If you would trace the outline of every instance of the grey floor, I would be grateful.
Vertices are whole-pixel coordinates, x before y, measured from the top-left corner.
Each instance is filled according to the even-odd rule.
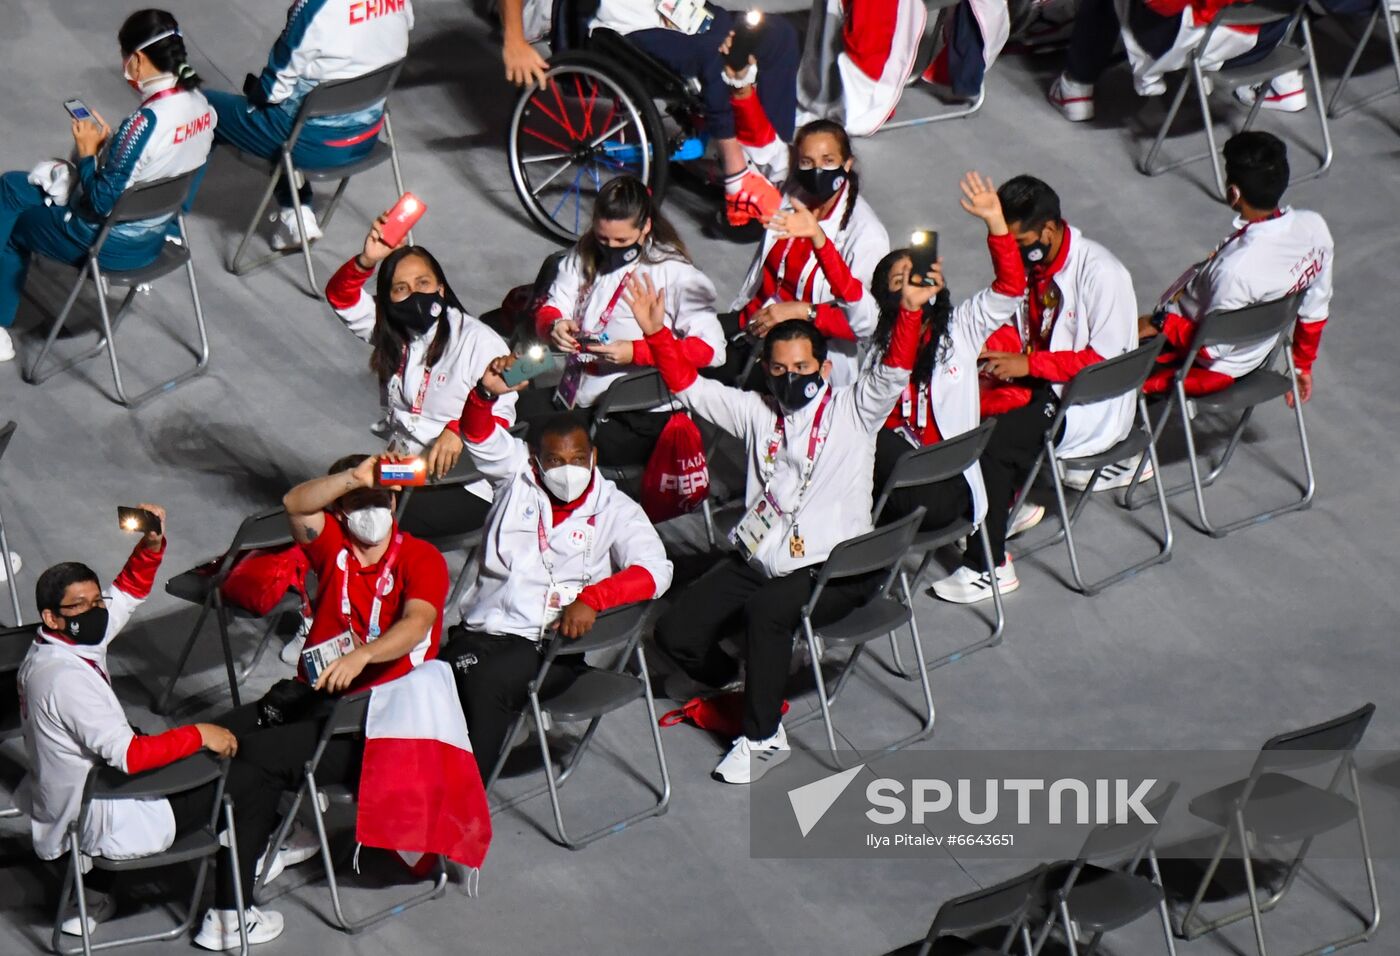
[[[1174,559],[1091,600],[1065,590],[1060,549],[1018,563],[1023,588],[1009,598],[1007,642],[933,674],[939,724],[927,748],[1253,748],[1273,733],[1376,701],[1369,747],[1399,747],[1395,474],[1400,393],[1392,367],[1400,98],[1388,98],[1333,125],[1338,157],[1329,176],[1294,188],[1289,201],[1325,214],[1337,239],[1336,292],[1308,418],[1320,489],[1314,507],[1216,542],[1188,528],[1179,498]],[[190,224],[213,345],[210,373],[133,415],[101,398],[110,381],[99,363],[35,389],[21,382],[18,362],[0,366],[0,419],[17,419],[21,428],[0,469],[0,494],[27,591],[37,570],[62,559],[84,559],[111,576],[132,543],[114,528],[113,507],[148,499],[170,510],[169,574],[219,552],[240,520],[343,453],[369,448],[377,401],[363,346],[300,289],[295,260],[240,280],[222,270],[257,186],[246,169],[217,157]],[[721,745],[703,732],[678,727],[665,733],[676,790],[670,813],[573,854],[542,836],[548,806],[539,800],[499,817],[479,899],[450,895],[355,938],[325,929],[323,891],[309,887],[280,905],[290,928],[266,953],[474,952],[887,953],[921,934],[940,901],[1009,875],[1024,866],[940,855],[922,862],[782,862],[750,858],[746,794],[707,779]],[[957,209],[956,177],[974,167],[998,180],[1032,171],[1060,190],[1069,220],[1114,249],[1132,271],[1143,306],[1229,228],[1229,213],[1208,195],[1204,165],[1147,180],[1131,164],[1164,106],[1135,100],[1121,71],[1106,79],[1097,122],[1070,127],[1042,99],[1056,60],[1008,55],[989,77],[987,107],[974,119],[859,142],[864,193],[896,236],[915,226],[938,226],[952,290],[966,296],[990,276],[977,225]],[[457,292],[478,311],[495,306],[509,286],[529,280],[552,244],[531,230],[511,191],[502,147],[511,94],[499,77],[497,50],[480,20],[456,0],[420,0],[412,54],[394,109],[406,183],[432,207],[417,236],[443,258]],[[131,108],[113,37],[127,5],[85,0],[33,5],[1,0],[0,168],[22,168],[69,149],[62,99],[77,93],[113,121]],[[177,4],[199,70],[213,86],[236,86],[260,61],[284,16],[285,0]],[[193,619],[190,612],[158,591],[123,638],[113,666],[134,721],[156,727],[145,706]],[[21,825],[0,830],[0,953],[33,951],[49,914]],[[1237,473],[1216,500],[1223,511],[1291,491],[1279,469],[1297,461],[1283,405],[1261,411]],[[603,751],[566,795],[581,820],[642,794],[616,762],[641,753],[645,731],[639,711],[604,726]],[[157,288],[120,338],[133,373],[151,378],[182,357],[167,334],[185,330],[180,288]],[[701,236],[709,200],[680,188],[667,206],[724,297],[735,289],[752,250]],[[1353,918],[1309,883],[1268,924],[1279,950],[1346,931]],[[387,171],[352,184],[347,207],[317,249],[323,276],[356,248],[364,222],[394,198]],[[855,744],[876,739],[910,717],[862,677],[843,706]],[[1111,559],[1147,545],[1117,509],[1098,508],[1085,529],[1089,558]],[[952,646],[979,625],[968,612],[921,597],[917,613],[929,648]],[[185,686],[210,713],[222,706],[214,650],[206,643]],[[1146,922],[1109,940],[1115,954],[1160,952],[1161,941]],[[1300,170],[1315,113],[1264,121],[1289,138]],[[1219,939],[1180,945],[1182,953],[1253,951],[1239,926]],[[1353,897],[1364,890],[1358,866],[1323,863],[1316,872]],[[47,268],[29,286],[51,303],[68,276]],[[1325,75],[1336,76],[1346,51],[1330,33],[1323,39]],[[26,304],[19,320],[21,350],[32,353],[38,314]],[[1393,905],[1400,862],[1380,861],[1383,899]],[[680,549],[697,539],[697,524],[679,521],[665,530]],[[280,675],[271,654],[249,682],[253,694]],[[1397,952],[1400,933],[1389,923],[1368,951]],[[1386,77],[1372,57],[1356,90],[1377,89]],[[820,745],[816,724],[797,733],[798,747]],[[915,110],[933,103],[917,90],[906,97]]]

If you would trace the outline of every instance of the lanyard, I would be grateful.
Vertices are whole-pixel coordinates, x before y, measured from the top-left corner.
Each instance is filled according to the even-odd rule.
[[[1187,270],[1168,290],[1161,300],[1162,305],[1179,301],[1189,285],[1232,243],[1245,235],[1249,228],[1259,222],[1269,221],[1283,215],[1283,210],[1277,210],[1263,219],[1247,222],[1219,243],[1207,257]]]
[[[832,397],[832,389],[828,386],[823,396],[813,420],[809,434],[807,461],[804,471],[802,483],[799,489],[797,502],[791,512],[795,519],[800,510],[813,474],[818,451],[821,444],[820,428],[824,413]],[[764,481],[763,491],[766,496],[776,471],[776,459],[779,448],[785,441],[785,419],[779,407],[774,433],[769,441],[764,459],[765,465],[771,468]]]
[[[1063,293],[1053,277],[1049,277],[1047,287],[1037,295],[1033,283],[1028,291],[1027,314],[1027,333],[1024,353],[1030,356],[1038,347],[1048,351],[1053,332],[1057,323],[1063,303]],[[1032,311],[1029,299],[1035,295],[1041,311],[1036,328],[1031,328]]]
[[[177,85],[153,94],[141,102],[141,108],[145,108],[152,103],[164,98],[185,91]]]
[[[379,622],[383,597],[391,583],[392,570],[397,558],[404,537],[402,532],[395,532],[391,545],[382,560],[381,570],[374,586],[374,594],[367,622],[367,632],[366,643],[377,639],[381,633]],[[347,630],[353,634],[352,610],[348,592],[350,552],[348,548],[342,550],[337,563],[342,572],[341,605],[340,609]]]
[[[110,678],[106,671],[98,664],[94,661],[82,656],[74,651],[74,656],[89,666],[110,686],[111,682]],[[35,644],[41,646],[47,643],[56,644],[60,646],[73,647],[71,643],[64,639],[54,635],[55,640],[49,641],[41,637],[36,638]]]
[[[547,499],[538,516],[537,538],[541,561],[549,576],[549,587],[553,588],[555,584],[553,561],[548,557],[551,551],[543,515],[548,511],[552,514],[552,508]],[[585,532],[585,542],[583,556],[583,577],[582,586],[587,587],[591,581],[590,566],[590,559],[596,528],[596,513],[587,519],[588,528]]]
[[[588,331],[599,334],[603,333],[609,323],[628,281],[636,270],[631,270],[623,278],[613,293],[605,309],[601,314],[596,328]],[[583,318],[586,311],[586,305],[591,296],[593,285],[592,283],[581,292],[575,308],[575,320],[581,332],[585,331],[583,327]]]
[[[907,423],[913,418],[917,427],[922,430],[927,425],[928,394],[929,390],[927,384],[920,384],[916,391],[912,383],[905,386],[901,401],[901,415]],[[915,406],[915,399],[917,395],[917,406]]]
[[[432,368],[425,363],[422,380],[414,400],[410,407],[410,414],[416,416],[421,413],[425,400],[432,374]],[[403,349],[399,371],[400,380],[406,385],[405,379],[408,356],[408,348],[406,344]],[[406,388],[403,393],[406,399],[407,395]]]

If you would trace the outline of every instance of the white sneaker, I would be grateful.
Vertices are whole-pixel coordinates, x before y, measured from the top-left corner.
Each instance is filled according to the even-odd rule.
[[[1108,465],[1103,469],[1098,481],[1094,486],[1094,492],[1110,490],[1126,487],[1131,481],[1142,455],[1138,455],[1126,460]],[[1070,470],[1062,475],[1062,481],[1068,487],[1081,491],[1087,488],[1092,470]],[[1150,461],[1145,466],[1139,483],[1150,480],[1154,474],[1154,469]]]
[[[214,951],[234,950],[240,947],[240,929],[236,910],[219,910],[211,908],[207,911],[199,933],[194,938],[195,945]],[[249,944],[253,945],[268,942],[280,936],[284,929],[284,919],[278,912],[262,910],[255,906],[244,911]]]
[[[1286,112],[1300,112],[1306,109],[1308,104],[1307,94],[1300,71],[1294,70],[1272,79],[1266,88],[1262,109]],[[1256,95],[1254,88],[1247,86],[1235,87],[1234,97],[1246,106],[1252,106],[1255,101]]]
[[[5,327],[0,327],[0,362],[11,361],[16,357],[16,352],[10,335]]]
[[[1031,503],[1021,508],[1017,514],[1016,519],[1008,528],[1006,534],[1007,539],[1015,537],[1039,524],[1045,515],[1045,506]]]
[[[108,920],[114,915],[116,910],[115,899],[109,894],[90,894],[87,907],[88,935],[92,935],[99,924]],[[62,922],[61,927],[62,933],[74,936],[81,935],[80,918],[74,905],[74,915]]]
[[[780,724],[776,734],[764,740],[753,741],[746,737],[738,738],[727,755],[719,762],[712,774],[715,779],[731,784],[748,784],[758,779],[769,770],[787,759],[791,752],[784,727]]]
[[[289,666],[296,667],[299,663],[312,622],[312,618],[303,616],[298,631],[279,653],[279,657],[283,663]]]
[[[279,251],[300,246],[300,236],[297,224],[297,214],[295,208],[284,208],[271,217],[276,226],[270,238],[271,249]],[[304,205],[300,207],[305,218],[306,230],[308,242],[314,242],[323,236],[311,206]]]
[[[16,552],[9,552],[10,563],[13,567],[15,573],[18,574],[22,569],[23,565],[20,555]],[[5,562],[0,560],[0,584],[8,580],[8,570]]]
[[[992,599],[991,578],[987,572],[978,572],[966,566],[962,566],[946,578],[934,583],[930,590],[937,598],[954,603],[971,604]],[[1009,554],[996,572],[998,588],[1003,595],[1018,588],[1019,581]]]
[[[1083,122],[1092,120],[1094,116],[1093,85],[1077,83],[1062,73],[1053,83],[1047,95],[1050,103],[1056,107],[1066,119],[1072,122]]]
[[[319,839],[314,831],[297,820],[274,856],[265,882],[269,884],[276,880],[287,867],[297,865],[306,861],[317,855],[320,850]],[[255,878],[261,874],[267,858],[266,849],[256,864]]]

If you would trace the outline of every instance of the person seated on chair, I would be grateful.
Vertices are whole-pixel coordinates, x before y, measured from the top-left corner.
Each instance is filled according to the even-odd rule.
[[[76,163],[45,162],[31,172],[9,172],[0,177],[0,362],[14,359],[15,351],[7,330],[14,320],[31,256],[36,253],[76,267],[82,265],[105,220],[128,188],[190,172],[204,166],[213,142],[217,118],[199,87],[202,81],[189,64],[183,39],[175,18],[165,11],[149,9],[130,14],[118,32],[123,77],[142,100],[139,108],[124,119],[114,134],[97,112],[71,122]],[[164,218],[115,225],[98,256],[102,269],[131,270],[148,266],[158,257],[174,219]]]
[[[1129,271],[1105,248],[1063,220],[1059,197],[1048,184],[1023,174],[1004,183],[997,191],[1003,215],[1018,244],[1028,275],[1028,291],[1017,311],[1015,323],[1019,339],[1017,351],[986,350],[982,352],[983,369],[996,379],[1028,385],[1029,402],[1001,414],[980,460],[988,501],[986,524],[1000,589],[1004,594],[1020,586],[1006,546],[1008,516],[1018,490],[1044,445],[1045,434],[1057,415],[1060,395],[1074,374],[1090,365],[1131,351],[1137,342],[1136,301]],[[1135,417],[1135,399],[1127,394],[1119,399],[1069,409],[1062,434],[1055,436],[1057,453],[1065,458],[1101,453],[1126,437]],[[973,603],[992,598],[990,575],[980,548],[969,547],[959,568],[932,587],[935,596],[957,603]],[[1106,467],[1095,490],[1124,486],[1130,481],[1138,462],[1137,457]],[[1089,472],[1068,471],[1064,483],[1083,488]],[[1151,464],[1144,466],[1144,477],[1151,476]]]
[[[290,490],[283,499],[293,538],[307,555],[318,580],[312,621],[296,672],[303,703],[311,699],[310,691],[322,691],[331,696],[357,692],[406,674],[416,665],[437,656],[449,579],[445,560],[436,548],[399,528],[395,518],[398,497],[392,486],[380,486],[377,473],[378,456],[356,454],[337,459],[326,476],[306,481]]]
[[[189,724],[148,736],[131,727],[111,683],[109,648],[150,593],[166,549],[167,515],[158,505],[141,504],[159,519],[161,529],[144,534],[105,595],[95,573],[83,563],[65,562],[46,569],[36,582],[36,602],[42,623],[18,674],[24,740],[30,771],[16,798],[29,817],[36,854],[45,861],[61,861],[56,868],[61,875],[68,868],[68,827],[78,819],[89,772],[103,763],[129,775],[160,768],[205,749],[219,757],[233,757],[240,743],[231,731],[214,723]],[[78,840],[82,853],[118,861],[166,851],[179,835],[201,829],[209,824],[214,783],[167,799],[95,800]],[[275,814],[278,794],[255,768],[234,762],[225,791],[237,806],[239,873],[251,944],[275,939],[284,928],[281,914],[252,907],[252,888],[268,834],[242,829],[243,815]],[[237,934],[236,898],[228,850],[220,850],[215,879],[215,902],[206,919],[228,920]],[[85,875],[85,885],[96,894],[87,903],[89,933],[116,910],[110,894],[113,872],[95,868]],[[73,913],[63,924],[64,933],[81,934],[75,903],[69,903]]]
[[[245,153],[276,162],[291,133],[303,99],[320,83],[363,76],[405,58],[414,18],[411,0],[296,0],[290,5],[285,25],[259,75],[247,74],[241,94],[211,90],[207,96],[220,117],[216,139]],[[383,103],[361,111],[309,119],[292,151],[292,161],[299,167],[340,167],[357,162],[372,153],[383,123]],[[276,251],[300,246],[297,216],[299,204],[308,242],[322,237],[313,208],[311,184],[303,181],[294,189],[282,174],[274,192],[280,208],[269,244]]]
[[[730,351],[727,366],[715,377],[732,382],[741,374],[754,349],[775,325],[797,318],[812,323],[828,344],[832,365],[832,384],[838,388],[855,383],[859,348],[874,332],[878,316],[877,303],[869,284],[876,263],[890,251],[889,235],[868,203],[859,196],[860,179],[848,134],[838,123],[819,119],[801,127],[794,144],[797,168],[789,181],[783,208],[767,221],[764,239],[729,313],[719,318],[732,344],[737,339],[745,341]]]
[[[1166,93],[1166,74],[1187,68],[1190,56],[1204,41],[1211,22],[1230,4],[1248,0],[1082,0],[1077,10],[1063,70],[1048,90],[1048,100],[1071,122],[1085,122],[1094,118],[1094,83],[1115,62],[1120,37],[1128,58],[1137,94],[1148,98]],[[1201,54],[1201,67],[1207,74],[1223,68],[1244,67],[1264,59],[1283,39],[1289,22],[1285,19],[1261,26],[1240,24],[1220,27],[1211,35],[1209,47]],[[1307,97],[1300,71],[1291,71],[1271,79],[1262,108],[1294,112],[1306,109]],[[1234,94],[1244,105],[1252,105],[1256,93],[1251,86],[1236,87]]]
[[[900,313],[881,361],[868,365],[850,387],[834,387],[825,334],[813,323],[796,318],[773,325],[763,340],[763,373],[769,394],[764,396],[700,377],[662,322],[664,293],[645,276],[629,282],[629,295],[667,385],[687,407],[744,443],[747,458],[746,513],[729,537],[738,549],[680,592],[655,629],[658,644],[692,680],[714,689],[736,679],[736,663],[718,647],[725,637],[739,641],[746,666],[743,734],[713,772],[720,781],[742,785],[756,779],[790,754],[780,712],[801,610],[812,594],[814,573],[838,543],[871,530],[872,482],[876,436],[908,383],[917,351],[921,317],[917,312]],[[870,598],[878,582],[864,576],[836,582],[823,593],[813,623],[832,622]]]
[[[1224,147],[1228,202],[1237,215],[1231,232],[1206,259],[1193,265],[1166,291],[1153,314],[1140,318],[1139,333],[1143,338],[1162,333],[1168,341],[1160,361],[1169,367],[1153,372],[1143,387],[1149,394],[1169,391],[1177,366],[1183,364],[1199,319],[1213,312],[1236,310],[1301,292],[1291,348],[1298,379],[1298,394],[1305,403],[1313,391],[1313,371],[1332,293],[1333,239],[1324,219],[1316,212],[1278,206],[1290,180],[1286,146],[1278,137],[1264,131],[1245,131],[1230,138]],[[1275,339],[1244,346],[1213,346],[1206,348],[1184,378],[1187,395],[1203,395],[1218,391],[1263,365],[1275,345]],[[1291,392],[1285,397],[1291,408],[1295,401]]]
[[[710,279],[693,264],[686,247],[641,182],[633,177],[618,177],[605,185],[595,201],[591,226],[561,263],[544,305],[536,313],[537,332],[554,347],[571,355],[560,384],[553,392],[538,389],[522,394],[518,414],[526,420],[552,416],[560,408],[593,408],[614,381],[633,368],[654,366],[654,360],[624,294],[623,282],[630,276],[644,274],[667,289],[666,325],[681,337],[688,360],[701,367],[721,365],[725,358],[725,340],[714,310],[715,289]],[[597,427],[594,439],[602,462],[609,466],[646,463],[672,410],[671,402],[649,411],[615,413]]]
[[[493,413],[494,404],[510,392],[500,375],[514,360],[507,355],[489,365],[462,412],[461,431],[473,460],[492,483],[495,500],[483,539],[476,580],[460,602],[461,623],[452,628],[440,658],[453,662],[477,764],[486,777],[509,742],[504,739],[540,667],[542,644],[554,633],[576,639],[589,632],[598,614],[616,606],[659,598],[671,584],[673,569],[658,534],[640,507],[599,472],[585,421],[567,412],[532,426],[529,446],[504,430]],[[559,693],[577,677],[576,658],[566,658],[550,668],[541,696]]]
[[[375,373],[387,405],[386,419],[374,428],[406,454],[425,456],[428,474],[434,478],[447,474],[457,463],[464,447],[457,428],[462,406],[490,360],[508,350],[503,338],[479,320],[468,314],[452,290],[437,259],[424,246],[388,246],[379,234],[386,217],[381,216],[372,224],[361,252],[344,263],[326,285],[326,300],[353,333],[371,344],[370,369]],[[496,414],[507,428],[515,422],[515,394],[510,394],[497,404]],[[473,496],[461,506],[470,510],[477,527],[483,521],[490,500]],[[367,295],[364,286],[378,267],[375,296]]]
[[[1025,274],[1017,247],[1007,227],[994,187],[977,172],[968,172],[961,184],[963,209],[987,224],[989,249],[996,275],[992,285],[954,309],[943,279],[941,258],[920,281],[914,281],[910,249],[895,249],[876,266],[872,283],[880,303],[880,318],[873,340],[872,361],[888,348],[895,325],[901,315],[919,318],[921,333],[912,378],[877,436],[873,488],[877,499],[900,459],[911,450],[976,429],[980,419],[976,364],[987,335],[1014,317],[1025,287]],[[974,466],[962,474],[931,485],[893,491],[879,518],[883,524],[925,507],[921,530],[935,531],[983,510],[986,497],[979,468]]]

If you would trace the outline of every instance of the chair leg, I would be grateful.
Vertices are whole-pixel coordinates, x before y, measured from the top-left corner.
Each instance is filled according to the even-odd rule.
[[[336,189],[331,199],[320,218],[320,222],[322,227],[323,232],[328,228],[331,220],[347,188],[349,182],[349,178],[344,178],[339,181]]]
[[[709,549],[712,553],[716,548],[716,532],[713,514],[712,504],[709,495],[702,502],[702,510],[705,526],[707,542]]]
[[[1242,862],[1246,881],[1247,893],[1257,948],[1260,956],[1267,956],[1267,948],[1264,935],[1251,854],[1248,845],[1248,835],[1242,810],[1237,809],[1235,813],[1235,824],[1242,851]]]
[[[1308,17],[1306,12],[1301,19],[1300,25],[1308,52],[1308,71],[1317,105],[1316,107],[1323,150],[1321,161],[1316,169],[1292,179],[1290,184],[1315,178],[1324,174],[1330,167],[1334,158],[1334,149],[1330,133],[1328,111],[1323,105],[1324,90],[1322,84]]]
[[[213,597],[219,630],[225,666],[230,688],[231,697],[234,708],[241,706],[241,701],[236,667],[230,637],[227,610],[223,602],[221,594],[215,589]]]
[[[1222,158],[1216,143],[1213,114],[1210,109],[1209,98],[1199,61],[1193,56],[1191,62],[1191,70],[1198,95],[1198,100],[1201,108],[1204,128],[1217,194],[1223,201],[1227,190]],[[1242,129],[1248,129],[1263,101],[1263,96],[1257,96]]]
[[[247,906],[242,893],[234,811],[232,798],[225,795],[222,800],[225,820],[225,832],[228,836],[230,871],[228,878],[232,880],[239,930],[240,943],[239,950],[240,956],[247,956],[249,943],[246,915]],[[190,908],[190,917],[192,921],[197,901]]]
[[[882,125],[879,131],[885,131],[904,128],[920,127],[947,120],[966,118],[978,112],[984,104],[985,98],[985,83],[983,88],[972,102],[966,106],[927,116],[889,122]]]
[[[1149,176],[1155,176],[1174,168],[1174,164],[1157,165],[1155,161],[1166,139],[1184,101],[1188,86],[1191,81],[1191,74],[1184,74],[1162,124],[1148,152],[1138,166],[1140,172]]]
[[[1073,921],[1066,901],[1060,900],[1059,905],[1060,918],[1063,926],[1066,943],[1069,956],[1079,956],[1078,945]]]
[[[282,170],[274,168],[271,173],[258,204],[234,254],[228,262],[227,270],[235,275],[242,276],[282,256],[282,251],[256,259],[247,263],[243,262],[243,255],[249,242],[256,232],[269,203],[273,197],[278,179],[282,174]]]
[[[23,616],[18,595],[18,589],[15,570],[11,563],[9,545],[2,513],[0,516],[0,564],[3,564],[10,601],[14,617],[14,625],[18,627],[23,621]]]
[[[170,701],[174,688],[186,665],[212,606],[211,602],[212,594],[202,605],[196,622],[177,661],[175,669],[168,681],[164,691],[153,705],[153,709],[156,714],[165,715],[169,713]]]
[[[1176,956],[1175,942],[1172,930],[1165,886],[1161,876],[1159,863],[1154,849],[1148,848],[1147,857],[1153,881],[1162,893],[1162,897],[1158,905],[1158,911],[1168,956]]]
[[[238,672],[238,684],[246,681],[256,668],[271,639],[283,617],[283,614],[274,614],[269,621],[249,663]]]
[[[96,257],[90,257],[83,267],[75,281],[59,313],[55,318],[41,350],[30,364],[23,377],[26,382],[35,385],[41,384],[53,376],[72,367],[79,359],[58,365],[41,373],[40,368],[71,314],[73,307],[89,273],[93,274],[99,298],[102,294],[100,282],[97,278]]]
[[[300,247],[311,295],[318,299],[323,297],[316,279],[304,208],[298,197],[294,197],[294,209]],[[296,184],[296,170],[289,151],[284,150],[282,157],[283,170],[288,182],[295,191]]]

